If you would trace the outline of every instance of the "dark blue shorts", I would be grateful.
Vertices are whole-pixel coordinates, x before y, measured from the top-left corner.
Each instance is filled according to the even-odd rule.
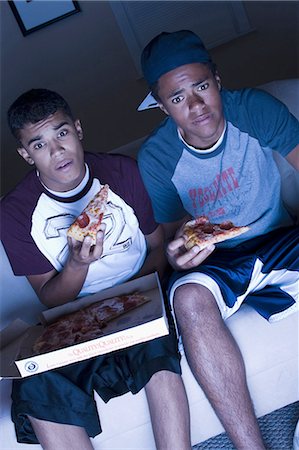
[[[25,443],[38,443],[27,414],[39,419],[84,427],[89,436],[93,437],[101,432],[100,422],[93,394],[94,389],[106,403],[112,398],[130,391],[134,394],[146,385],[154,373],[165,370],[180,374],[180,358],[177,346],[177,339],[172,322],[169,335],[119,351],[78,363],[67,366],[63,368],[43,373],[19,380],[14,380],[12,394],[12,418],[15,424],[16,433],[18,442]]]
[[[230,317],[245,302],[250,305],[260,314],[269,321],[278,320],[297,310],[299,299],[299,227],[290,227],[273,231],[260,237],[249,240],[233,248],[218,248],[201,264],[192,270],[174,273],[170,281],[169,296],[172,304],[174,296],[175,289],[184,284],[196,283],[207,287],[212,293],[216,300],[223,319]]]

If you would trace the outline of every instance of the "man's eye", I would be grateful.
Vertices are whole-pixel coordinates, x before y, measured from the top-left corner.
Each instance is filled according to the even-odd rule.
[[[178,96],[172,99],[172,103],[176,104],[182,101],[183,97],[182,96]]]
[[[205,90],[209,87],[209,83],[205,83],[200,85],[199,85],[197,89],[200,91]]]
[[[63,137],[67,135],[68,133],[68,131],[66,130],[61,130],[58,135],[58,137]]]
[[[37,150],[42,149],[45,144],[41,142],[38,143],[37,143],[34,145],[34,149]]]

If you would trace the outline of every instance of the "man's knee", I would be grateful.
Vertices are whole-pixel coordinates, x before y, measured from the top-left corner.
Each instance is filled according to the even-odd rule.
[[[217,304],[214,296],[208,288],[199,284],[189,283],[178,287],[175,292],[174,297],[174,307],[175,311],[187,312],[194,311],[202,311],[207,308],[212,308],[218,305]]]
[[[209,323],[214,320],[221,320],[221,315],[216,300],[214,296],[209,289],[201,285],[193,283],[194,284],[189,284],[183,285],[177,288],[174,295],[174,303],[173,301],[174,310],[179,327],[181,331],[186,328],[194,327],[204,329],[207,323]]]
[[[150,388],[154,385],[159,385],[164,384],[162,385],[167,385],[173,381],[178,379],[181,378],[180,374],[175,373],[168,370],[160,370],[152,375],[152,376],[146,385],[146,389]]]

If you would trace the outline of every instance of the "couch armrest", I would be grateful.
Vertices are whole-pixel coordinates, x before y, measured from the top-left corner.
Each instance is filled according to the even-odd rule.
[[[30,324],[38,323],[40,312],[46,308],[39,300],[33,289],[25,276],[15,276],[12,271],[11,267],[3,246],[2,242],[0,242],[0,265],[1,269],[0,274],[1,298],[0,307],[0,319],[1,317],[0,329],[2,329],[9,325],[15,319],[20,318]]]

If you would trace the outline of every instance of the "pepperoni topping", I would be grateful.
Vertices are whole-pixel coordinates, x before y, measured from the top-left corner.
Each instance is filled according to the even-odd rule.
[[[234,224],[230,221],[225,221],[220,224],[219,225],[220,228],[226,230],[228,230],[234,227]]]
[[[78,224],[80,228],[84,228],[88,225],[90,221],[88,215],[84,212],[79,216],[78,217],[76,221]]]
[[[211,234],[214,232],[214,228],[212,224],[210,223],[206,223],[208,224],[204,224],[201,228],[201,229],[204,233]]]

